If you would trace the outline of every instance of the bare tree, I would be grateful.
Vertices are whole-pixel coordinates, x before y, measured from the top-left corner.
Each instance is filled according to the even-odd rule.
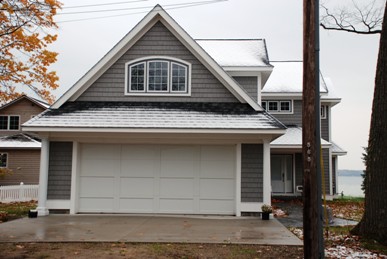
[[[366,166],[365,189],[365,212],[362,219],[359,223],[351,232],[360,236],[373,239],[387,246],[387,115],[387,14],[387,9],[384,0],[383,5],[377,6],[375,0],[368,5],[361,9],[355,2],[353,11],[344,10],[334,13],[330,13],[327,7],[323,7],[327,13],[322,20],[321,25],[324,29],[335,30],[364,34],[371,34],[380,33],[380,38],[378,58],[376,72],[369,138],[367,150],[368,152],[365,161]],[[383,9],[385,19],[383,19]]]

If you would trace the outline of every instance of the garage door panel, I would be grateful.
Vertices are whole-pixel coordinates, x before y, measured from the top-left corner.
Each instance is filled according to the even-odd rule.
[[[121,176],[145,177],[154,177],[156,169],[159,163],[155,163],[155,161],[154,160],[146,159],[143,159],[139,160],[122,160],[121,163]]]
[[[122,148],[122,152],[121,156],[123,160],[153,160],[158,158],[159,156],[159,147],[154,145],[123,145]]]
[[[116,186],[114,177],[81,177],[80,180],[80,185],[81,187],[79,191],[79,194],[81,198],[99,197],[102,198],[114,198],[115,194],[115,186]]]
[[[165,179],[160,179],[160,197],[165,198],[189,198],[194,196],[194,179],[181,179],[171,178],[167,178]]]
[[[236,211],[234,209],[235,205],[235,201],[233,199],[231,200],[207,200],[204,199],[200,200],[200,213],[205,214],[232,214]]]
[[[163,213],[186,213],[190,214],[194,213],[194,200],[192,199],[160,199],[160,212]]]
[[[172,146],[162,146],[161,149],[161,160],[194,160],[198,161],[200,158],[200,150],[198,146],[184,146],[178,145]]]
[[[112,198],[80,198],[79,200],[79,204],[80,212],[104,212],[108,213],[110,212],[114,212],[114,199]]]
[[[235,164],[233,160],[231,161],[206,160],[205,160],[201,161],[200,176],[203,178],[230,178],[234,179],[235,177]]]
[[[109,144],[83,144],[82,147],[81,153],[82,159],[93,159],[97,160],[102,159],[111,159],[115,160],[120,159],[121,149],[121,145]]]
[[[138,199],[130,199],[120,198],[119,205],[119,211],[121,212],[142,213],[150,213],[154,212],[154,200],[153,198],[147,199],[142,199],[144,198]]]
[[[99,160],[89,159],[87,160],[83,160],[81,164],[81,176],[97,176],[101,177],[105,176],[108,177],[113,175],[118,172],[119,172],[120,168],[120,161],[118,160],[108,160],[104,159]]]
[[[204,161],[209,160],[228,161],[232,160],[233,162],[235,159],[235,146],[215,145],[211,146],[201,146],[201,160]]]
[[[154,178],[129,178],[121,177],[120,184],[120,195],[118,196],[125,198],[152,198],[153,200],[154,192]]]
[[[200,182],[200,197],[203,199],[233,199],[235,191],[234,192],[235,184],[233,180],[234,179],[201,179]]]
[[[198,170],[198,163],[194,161],[190,160],[162,160],[161,163],[161,167],[160,171],[161,177],[186,177],[193,178],[195,174]]]

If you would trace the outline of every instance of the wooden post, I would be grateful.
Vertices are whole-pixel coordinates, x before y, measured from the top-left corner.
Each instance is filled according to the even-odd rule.
[[[303,56],[303,152],[303,187],[304,203],[303,218],[304,240],[304,258],[324,258],[323,234],[322,229],[322,213],[321,190],[320,150],[320,118],[319,73],[319,0],[304,0],[304,11]]]

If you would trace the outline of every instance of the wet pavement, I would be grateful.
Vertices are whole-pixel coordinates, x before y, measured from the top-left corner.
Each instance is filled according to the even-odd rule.
[[[301,204],[301,203],[289,201],[287,202],[279,202],[273,203],[274,206],[282,209],[282,210],[288,214],[288,216],[286,217],[277,217],[277,220],[285,226],[288,227],[302,227],[303,225],[303,208]],[[356,225],[358,222],[355,221],[342,219],[333,217],[332,222],[328,225],[331,226],[337,226]]]
[[[138,215],[114,215],[100,214],[96,215],[52,215],[35,218],[25,218],[0,224],[0,242],[155,242],[200,243],[223,243],[246,244],[289,245],[302,245],[302,242],[285,227],[275,219],[264,221],[256,217],[231,217],[224,216],[220,217],[202,216],[160,216]]]

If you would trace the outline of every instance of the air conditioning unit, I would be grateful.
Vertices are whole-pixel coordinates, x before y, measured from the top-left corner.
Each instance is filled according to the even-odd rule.
[[[299,192],[303,192],[303,186],[301,185],[297,185],[296,187],[296,191]]]

